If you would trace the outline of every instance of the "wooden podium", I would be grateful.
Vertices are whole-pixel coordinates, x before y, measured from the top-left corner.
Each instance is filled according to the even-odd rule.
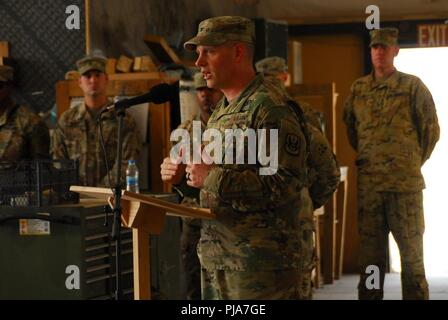
[[[163,228],[166,215],[191,218],[210,219],[216,218],[209,209],[188,207],[162,200],[152,196],[134,193],[123,190],[121,203],[122,207],[121,221],[123,226],[128,228],[132,228],[133,238],[133,261],[134,283],[134,300],[146,300],[151,298],[150,285],[150,234],[160,234]],[[75,192],[92,197],[105,200],[112,204],[113,193],[111,189],[77,186],[71,186],[69,190]]]

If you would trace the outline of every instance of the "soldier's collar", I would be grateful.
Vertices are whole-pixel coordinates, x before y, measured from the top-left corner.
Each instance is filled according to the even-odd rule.
[[[246,87],[240,95],[235,102],[236,106],[235,111],[238,112],[246,105],[246,101],[247,101],[249,97],[251,97],[255,90],[263,83],[264,79],[264,77],[262,73],[257,73],[253,80],[246,86]]]
[[[398,80],[400,77],[400,73],[396,70],[398,69],[394,69],[393,73],[390,74],[387,78],[380,80],[376,80],[374,75],[374,71],[373,70],[370,76],[371,88],[378,87],[388,87],[393,88],[397,86],[398,84]]]
[[[231,110],[231,113],[236,113],[240,112],[242,108],[246,105],[248,98],[251,97],[254,92],[263,82],[263,75],[258,73],[246,87],[239,96],[231,101],[228,101],[225,95],[222,100],[218,103],[216,108],[211,116],[216,120],[220,118]]]
[[[396,71],[398,70],[396,68],[393,73],[386,79],[385,78],[384,84],[391,88],[394,88],[398,86],[398,81],[400,77],[400,72]]]
[[[78,120],[83,119],[87,112],[86,106],[84,100],[79,107],[78,112],[77,111],[75,119]]]
[[[79,120],[85,118],[86,114],[87,115],[91,116],[87,109],[87,107],[85,103],[85,101],[83,101],[83,102],[80,106],[77,116],[77,120]],[[110,110],[102,115],[102,119],[112,118],[115,116],[115,112],[112,110]],[[112,101],[111,99],[108,99],[108,103],[103,107],[100,109],[102,109],[109,105]]]

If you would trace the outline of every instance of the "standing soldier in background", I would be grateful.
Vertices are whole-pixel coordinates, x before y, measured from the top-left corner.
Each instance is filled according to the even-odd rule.
[[[201,271],[200,264],[197,253],[197,246],[200,238],[201,226],[201,219],[193,219],[183,218],[182,223],[181,246],[182,262],[186,277],[186,294],[188,300],[201,300]],[[203,77],[202,73],[199,72],[194,75],[194,84],[199,104],[199,111],[194,119],[183,122],[178,128],[188,130],[190,137],[193,137],[193,121],[200,122],[202,132],[206,129],[208,121],[215,107],[223,95],[221,91],[207,87],[207,84]],[[191,187],[187,185],[185,175],[183,175],[180,181],[172,181],[175,190],[179,193],[182,198],[181,204],[194,207],[200,207],[199,195],[200,189]],[[166,158],[161,166],[162,170],[165,165],[171,165],[171,158]],[[163,178],[163,171],[161,171],[162,176]]]
[[[11,96],[13,87],[13,78],[14,68],[7,66],[0,66],[0,161],[9,161],[13,162],[22,160],[49,159],[49,148],[50,140],[48,128],[39,116],[26,107],[15,104]]]
[[[270,85],[271,89],[278,94],[281,95],[286,91],[286,84],[289,78],[288,67],[284,58],[274,56],[265,58],[259,61],[255,65],[256,71],[264,74],[266,78],[266,82]],[[324,118],[323,114],[319,111],[313,108],[310,104],[303,101],[297,101],[301,107],[305,116],[306,120],[318,129],[323,131],[324,125]]]
[[[302,102],[296,107],[302,108],[306,104],[305,115],[307,126],[309,148],[308,161],[308,189],[311,202],[299,213],[301,222],[302,242],[301,251],[302,261],[301,272],[302,282],[300,294],[302,299],[311,299],[313,294],[312,287],[312,271],[315,267],[316,259],[313,232],[315,232],[314,227],[314,222],[313,211],[326,203],[331,197],[339,185],[340,179],[340,170],[335,156],[329,143],[321,131],[322,126],[320,119],[316,115],[320,113],[314,110],[310,105]],[[262,72],[266,77],[266,81],[271,84],[269,87],[278,95],[285,96],[285,100],[292,100],[286,91],[285,84],[288,78],[287,68],[285,60],[279,57],[268,57],[256,63],[256,68],[258,72]]]
[[[399,31],[393,27],[370,31],[371,40],[370,44],[373,72],[369,75],[354,81],[344,109],[344,120],[346,124],[350,143],[357,152],[358,182],[358,222],[361,241],[360,258],[360,281],[358,287],[359,299],[382,299],[384,282],[388,253],[388,233],[392,232],[400,252],[402,271],[401,275],[403,299],[429,299],[429,293],[425,274],[423,256],[423,244],[424,222],[422,190],[425,186],[424,179],[421,173],[421,167],[430,156],[439,137],[439,129],[437,116],[433,100],[430,92],[418,77],[397,71],[394,66],[394,59],[399,51],[397,40]],[[380,289],[370,289],[365,286],[369,275],[365,269],[371,265],[377,266],[380,271]]]
[[[78,71],[80,75],[79,85],[84,94],[84,102],[64,112],[60,119],[52,137],[52,155],[54,159],[70,159],[79,161],[79,184],[87,186],[106,186],[113,187],[115,183],[115,171],[117,152],[117,135],[118,127],[116,111],[110,110],[102,114],[101,118],[107,159],[109,164],[115,165],[107,172],[99,134],[99,127],[97,119],[103,109],[111,103],[106,94],[108,79],[105,69],[107,60],[100,57],[87,56],[77,62]],[[123,157],[122,166],[123,182],[127,162],[130,158],[136,160],[140,151],[140,143],[137,128],[134,121],[130,116],[126,115],[123,128]],[[108,182],[108,175],[110,175],[112,186]]]

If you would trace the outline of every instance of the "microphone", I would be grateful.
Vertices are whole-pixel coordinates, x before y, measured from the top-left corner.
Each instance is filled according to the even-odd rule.
[[[151,90],[145,94],[138,96],[133,98],[120,100],[110,105],[105,109],[109,110],[114,109],[119,110],[123,110],[133,106],[138,105],[144,103],[152,103],[159,104],[167,102],[171,100],[175,96],[175,92],[174,87],[170,85],[165,83],[161,83],[151,88]]]

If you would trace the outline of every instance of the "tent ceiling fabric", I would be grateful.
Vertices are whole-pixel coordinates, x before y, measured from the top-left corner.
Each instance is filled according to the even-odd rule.
[[[448,18],[448,0],[358,0],[356,1],[350,0],[262,0],[257,2],[257,12],[258,16],[275,19],[280,19],[300,22],[304,22],[322,19],[332,20],[334,21],[347,19],[360,20],[364,19],[368,15],[365,13],[366,7],[372,4],[379,6],[381,17],[401,18],[405,19],[408,18],[424,16],[438,18]]]

